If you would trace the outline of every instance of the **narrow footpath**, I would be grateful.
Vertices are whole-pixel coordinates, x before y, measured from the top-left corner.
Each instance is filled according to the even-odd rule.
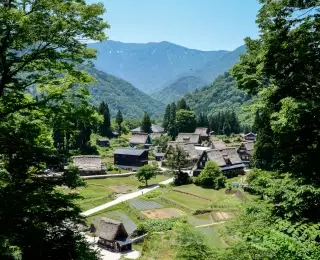
[[[124,195],[112,201],[99,206],[86,211],[81,213],[80,215],[86,217],[91,215],[95,213],[110,207],[116,205],[120,203],[137,197],[159,188],[160,183],[161,184],[165,185],[169,184],[173,182],[174,178],[170,178],[170,179],[164,181],[150,187],[145,188],[135,192]]]

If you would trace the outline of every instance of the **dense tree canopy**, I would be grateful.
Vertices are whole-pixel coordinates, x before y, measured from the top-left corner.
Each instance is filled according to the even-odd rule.
[[[181,109],[177,112],[176,116],[176,120],[177,124],[178,132],[193,133],[197,125],[196,117],[195,112],[182,109]]]
[[[261,0],[262,5],[257,20],[261,31],[260,40],[246,39],[247,49],[247,54],[243,55],[239,63],[233,68],[232,73],[240,88],[257,97],[257,101],[255,105],[256,114],[254,127],[258,134],[255,146],[254,159],[255,166],[261,170],[252,170],[248,177],[251,192],[258,196],[260,200],[245,207],[241,216],[228,228],[229,234],[238,233],[240,240],[236,242],[228,249],[217,252],[216,259],[227,259],[242,256],[238,259],[320,259],[319,243],[320,231],[319,207],[320,181],[320,168],[316,158],[319,153],[320,129],[319,113],[320,95],[319,75],[318,71],[320,59],[319,44],[320,39],[319,18],[320,1],[291,1],[285,0],[273,1]]]
[[[99,131],[102,136],[111,137],[111,127],[110,116],[110,112],[108,106],[109,105],[104,102],[103,101],[100,105],[98,110],[101,115],[103,116],[103,120],[101,124],[99,126]]]
[[[84,122],[92,122],[85,108],[88,90],[82,87],[91,82],[91,78],[79,69],[79,65],[95,57],[95,51],[87,49],[86,40],[105,40],[103,30],[109,26],[102,21],[103,8],[101,4],[88,5],[83,1],[67,0],[50,0],[28,1],[12,0],[0,2],[0,149],[1,153],[0,170],[0,227],[0,259],[97,259],[96,253],[91,249],[79,231],[78,224],[85,222],[79,215],[80,207],[73,200],[79,196],[73,193],[63,193],[57,187],[62,185],[75,188],[83,183],[79,177],[77,170],[72,168],[64,170],[61,153],[55,147],[61,140],[58,132],[63,130],[65,141],[69,138],[67,132],[71,129],[73,134],[85,128]],[[55,179],[43,178],[45,168],[54,168],[62,172],[62,177]],[[81,115],[81,120],[68,121],[69,117],[74,119]]]

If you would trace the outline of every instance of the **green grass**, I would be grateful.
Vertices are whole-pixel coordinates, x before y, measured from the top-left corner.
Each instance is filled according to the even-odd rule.
[[[219,232],[219,228],[221,228],[217,225],[213,227],[196,228],[197,230],[202,232],[203,233],[207,236],[209,240],[209,244],[213,247],[218,248],[225,248],[226,246],[225,242],[224,244],[223,242]],[[222,226],[221,224],[220,226]]]
[[[174,253],[172,249],[172,242],[171,240],[173,231],[167,231],[169,232],[161,233],[150,233],[146,238],[143,244],[142,249],[140,260],[169,260],[174,259]]]
[[[83,198],[78,200],[77,202],[80,206],[82,210],[85,210],[90,209],[108,202],[112,200],[111,193],[112,195],[112,191],[106,187],[94,186],[87,185],[87,186],[82,188],[76,189]]]
[[[135,187],[144,186],[144,183],[138,181],[135,176],[129,176],[127,177],[121,177],[113,178],[99,179],[87,180],[87,183],[92,184],[101,184],[107,186],[129,185]],[[165,180],[169,178],[168,177],[161,175],[157,175],[156,178],[153,178],[148,181],[148,184],[151,185],[156,184]]]
[[[208,208],[209,204],[210,206],[210,201],[204,200],[203,199],[188,195],[172,191],[169,191],[163,195],[163,197],[172,201],[183,206],[191,209],[192,210],[203,209]]]

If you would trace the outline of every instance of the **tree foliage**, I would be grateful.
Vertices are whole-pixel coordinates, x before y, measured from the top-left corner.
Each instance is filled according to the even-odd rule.
[[[141,124],[141,128],[144,133],[151,133],[152,131],[151,127],[152,127],[150,116],[145,112],[143,117],[142,120]]]
[[[176,121],[178,132],[191,133],[193,133],[197,125],[196,117],[195,112],[182,109],[180,109],[176,114]]]
[[[110,113],[108,105],[104,102],[102,102],[99,107],[98,109],[99,113],[103,116],[103,121],[99,126],[99,132],[102,136],[111,137],[111,126],[110,117]]]
[[[205,167],[197,178],[196,183],[206,188],[212,188],[217,190],[226,186],[225,185],[226,178],[222,173],[221,169],[217,164],[216,162],[212,161],[208,161],[205,166]]]
[[[78,194],[61,192],[59,186],[74,188],[83,184],[76,169],[65,170],[63,166],[63,155],[54,147],[61,148],[58,144],[63,139],[68,140],[70,131],[75,137],[87,126],[83,122],[92,122],[85,106],[88,90],[84,87],[93,80],[84,72],[79,69],[79,65],[95,57],[95,51],[87,49],[86,40],[103,40],[105,36],[103,30],[109,26],[100,17],[104,11],[102,4],[87,5],[84,1],[53,1],[49,0],[29,1],[12,0],[0,2],[0,130],[0,143],[1,159],[0,168],[0,227],[0,259],[98,259],[96,252],[90,248],[83,236],[79,231],[79,224],[86,224],[79,214],[81,210],[74,202]],[[62,174],[61,178],[48,178],[43,174],[46,168],[58,169]],[[74,119],[81,115],[81,120],[67,121],[70,117]]]
[[[120,110],[118,110],[116,117],[116,122],[118,126],[118,130],[121,135],[122,128],[122,124],[124,119],[123,118],[122,114]]]
[[[252,94],[258,94],[259,100],[256,106],[257,115],[255,123],[258,133],[256,152],[254,156],[255,166],[264,169],[279,170],[283,172],[290,172],[297,176],[318,182],[320,182],[320,166],[315,159],[319,152],[320,104],[319,100],[320,87],[318,70],[320,62],[319,45],[320,34],[319,27],[319,4],[315,1],[262,1],[263,5],[258,16],[258,21],[261,32],[261,38],[257,40],[246,38],[247,48],[247,53],[241,57],[241,62],[233,68],[232,72],[240,88],[245,90]],[[272,150],[273,157],[263,157]]]
[[[155,177],[158,169],[155,165],[151,165],[147,164],[139,168],[136,174],[136,178],[140,181],[144,181],[146,186],[148,186],[148,180],[152,178],[153,177]]]
[[[185,172],[181,171],[181,169],[188,166],[189,165],[188,154],[182,147],[177,146],[176,148],[172,148],[167,154],[167,161],[168,165],[172,170],[176,170],[174,181],[175,185],[181,185],[190,183],[190,179],[189,175]]]

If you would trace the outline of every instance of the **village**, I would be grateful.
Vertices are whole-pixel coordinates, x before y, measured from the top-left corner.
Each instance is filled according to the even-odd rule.
[[[222,240],[218,231],[223,224],[234,217],[241,204],[251,200],[250,196],[245,191],[248,186],[246,179],[246,172],[250,170],[250,162],[257,135],[253,133],[235,135],[234,141],[226,143],[204,127],[197,127],[193,133],[178,133],[174,141],[168,141],[161,145],[155,145],[159,139],[166,139],[167,134],[161,126],[152,124],[150,133],[144,133],[140,127],[131,130],[129,134],[120,137],[118,133],[113,133],[112,139],[96,135],[92,139],[101,155],[79,155],[72,158],[74,165],[79,169],[81,177],[87,181],[87,186],[78,190],[83,199],[78,202],[84,211],[80,214],[86,218],[89,229],[86,236],[101,253],[103,259],[120,259],[121,255],[129,259],[135,258],[148,259],[148,255],[143,258],[143,247],[150,242],[147,232],[139,230],[139,226],[154,220],[166,221],[172,219],[184,219],[196,228],[204,232],[217,247],[225,247],[227,242]],[[201,187],[192,183],[179,186],[172,186],[175,170],[168,165],[168,158],[178,147],[183,149],[187,156],[187,161],[181,169],[193,179],[198,177],[208,161],[213,161],[219,166],[223,174],[227,179],[226,188],[217,190]],[[157,175],[149,180],[148,186],[144,186],[135,176],[140,167],[157,164]]]

